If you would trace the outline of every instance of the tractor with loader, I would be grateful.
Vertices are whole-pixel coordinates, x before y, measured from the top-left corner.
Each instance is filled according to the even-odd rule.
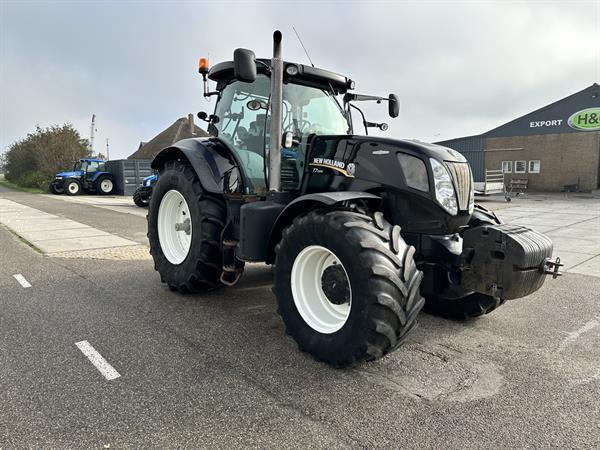
[[[250,49],[235,49],[232,60],[209,67],[207,59],[200,58],[199,71],[204,81],[204,95],[217,97],[214,113],[197,115],[208,124],[209,137],[182,140],[158,153],[151,166],[160,173],[152,193],[148,215],[148,236],[156,270],[171,290],[189,294],[234,285],[242,276],[245,262],[263,262],[274,266],[274,292],[286,330],[302,350],[337,368],[379,358],[399,347],[414,326],[421,308],[450,319],[467,319],[491,312],[507,300],[525,297],[540,288],[547,275],[558,276],[559,260],[552,260],[552,243],[548,237],[528,228],[502,223],[495,214],[474,203],[474,184],[469,164],[461,154],[447,147],[417,141],[368,136],[368,128],[388,129],[386,124],[367,121],[357,103],[367,101],[386,103],[391,118],[399,115],[399,99],[393,94],[383,97],[353,93],[356,84],[348,77],[312,66],[283,61],[281,48],[282,36],[278,30],[273,34],[273,57],[259,60]],[[366,135],[356,135],[351,110],[359,111]],[[214,90],[209,89],[209,81],[216,83]]]

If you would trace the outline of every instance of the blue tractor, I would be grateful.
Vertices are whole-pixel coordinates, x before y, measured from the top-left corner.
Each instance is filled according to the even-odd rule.
[[[148,207],[151,198],[153,187],[156,183],[158,179],[158,174],[153,174],[143,179],[141,184],[133,194],[133,200],[136,205],[140,207]]]
[[[83,158],[74,163],[73,170],[62,172],[56,174],[54,179],[50,184],[49,189],[51,193],[56,194],[79,195],[82,191],[95,192],[104,195],[108,195],[114,192],[115,186],[113,175],[106,170],[106,161],[98,159],[87,158]]]

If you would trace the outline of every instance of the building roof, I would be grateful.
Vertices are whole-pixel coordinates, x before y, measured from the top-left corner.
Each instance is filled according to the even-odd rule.
[[[486,136],[496,136],[508,134],[512,134],[524,124],[528,124],[530,121],[539,120],[546,120],[554,118],[554,115],[563,119],[563,126],[561,131],[577,131],[567,128],[567,117],[563,115],[574,112],[578,109],[600,105],[600,86],[594,82],[591,86],[560,99],[490,130],[483,134]]]
[[[568,118],[576,111],[592,107],[600,107],[600,87],[597,82],[588,87],[501,125],[479,135],[460,137],[437,142],[437,144],[448,146],[459,151],[466,151],[475,150],[477,146],[483,151],[483,138],[539,134],[579,132],[568,125]]]
[[[208,133],[200,128],[192,122],[194,132],[192,134],[190,127],[190,118],[183,117],[178,119],[170,126],[146,143],[140,143],[139,149],[127,158],[130,159],[152,159],[156,154],[180,140],[188,138],[208,136]]]

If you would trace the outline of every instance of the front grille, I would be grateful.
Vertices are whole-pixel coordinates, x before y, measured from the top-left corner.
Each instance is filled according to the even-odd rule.
[[[453,180],[457,195],[459,210],[468,210],[472,178],[470,168],[467,162],[445,162]]]

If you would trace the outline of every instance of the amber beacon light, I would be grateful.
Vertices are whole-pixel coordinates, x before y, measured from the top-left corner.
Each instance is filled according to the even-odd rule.
[[[209,67],[209,65],[208,58],[202,57],[199,59],[198,67],[199,65],[199,73],[204,74],[208,73]]]

